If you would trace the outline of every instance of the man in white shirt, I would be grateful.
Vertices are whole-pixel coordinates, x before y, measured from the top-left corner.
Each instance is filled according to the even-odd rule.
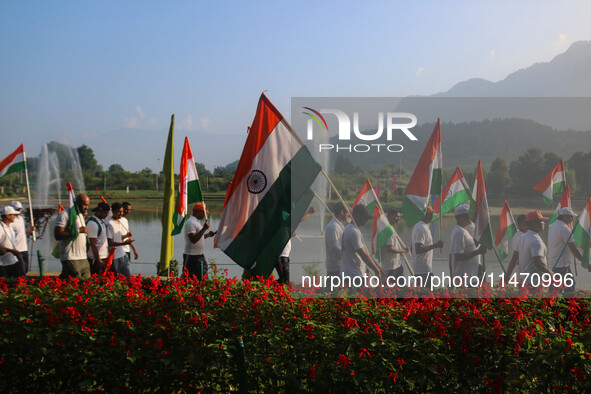
[[[469,281],[471,277],[478,276],[480,262],[479,255],[486,253],[486,248],[482,244],[477,248],[473,238],[466,228],[471,222],[469,215],[470,206],[467,204],[461,204],[454,211],[457,224],[452,232],[451,239],[451,248],[450,252],[452,257],[452,276],[462,276],[467,275]]]
[[[183,228],[185,243],[185,247],[183,257],[183,275],[191,277],[195,275],[199,281],[205,276],[206,280],[208,277],[208,265],[204,255],[205,238],[213,237],[216,233],[212,231],[206,232],[209,228],[209,222],[207,219],[202,226],[200,220],[205,219],[205,213],[210,213],[206,209],[205,203],[198,203],[193,206],[193,214],[187,218]]]
[[[326,257],[325,264],[328,277],[329,276],[338,276],[341,270],[342,250],[342,239],[344,228],[345,228],[343,224],[346,221],[348,214],[347,210],[341,202],[337,202],[333,207],[333,218],[327,225],[325,229],[325,241]]]
[[[519,268],[518,264],[519,260],[519,251],[521,248],[526,231],[527,233],[526,219],[526,215],[519,215],[516,220],[517,222],[517,226],[519,231],[514,235],[511,241],[512,245],[513,254],[507,270],[507,276],[510,278],[513,271],[516,266],[517,268],[516,273],[519,274]]]
[[[88,196],[84,194],[79,194],[75,200],[75,204],[71,207],[62,211],[56,220],[54,231],[54,236],[60,245],[60,260],[62,264],[62,271],[60,278],[72,277],[87,278],[90,276],[90,266],[87,257],[87,248],[86,225],[84,218],[90,203]]]
[[[106,268],[105,264],[105,260],[108,256],[109,251],[108,247],[106,225],[104,221],[110,211],[110,207],[107,203],[101,202],[93,209],[94,215],[87,221],[87,232],[89,245],[88,252],[88,258],[92,274],[102,274]]]
[[[17,250],[15,236],[14,232],[10,226],[19,215],[20,213],[11,206],[9,205],[2,208],[0,212],[1,219],[0,220],[0,266],[3,276],[12,277],[24,276],[23,265],[19,261],[21,257],[21,253]]]
[[[536,274],[540,275],[540,284],[541,282],[541,275],[545,273],[552,274],[547,263],[547,250],[546,246],[539,235],[545,228],[544,220],[548,220],[549,218],[542,216],[539,210],[529,212],[526,216],[526,223],[528,231],[525,234],[521,248],[519,252],[519,263],[520,273],[528,274],[526,283],[532,285],[532,274]],[[526,279],[524,276],[519,282]]]
[[[400,260],[400,255],[409,252],[408,247],[401,248],[397,235],[395,232],[382,248],[380,252],[380,257],[382,269],[385,271],[386,276],[395,278],[404,274],[404,270]],[[390,208],[386,210],[387,218],[392,227],[399,223],[399,222],[402,217],[401,213],[398,209]]]
[[[109,248],[115,247],[115,250],[111,270],[117,274],[120,274],[130,278],[131,272],[129,259],[122,246],[128,245],[132,242],[131,238],[131,234],[127,232],[120,220],[123,214],[123,206],[119,203],[115,203],[111,205],[112,217],[106,222],[107,240]]]
[[[572,230],[570,226],[576,216],[570,207],[563,207],[558,210],[557,219],[554,223],[550,225],[548,233],[548,262],[552,270],[556,273],[560,274],[563,278],[563,284],[567,273],[572,280],[572,286],[565,288],[565,296],[573,296],[575,289],[575,281],[570,267],[571,263],[575,263],[574,258],[582,261],[582,254],[577,247],[571,235]]]
[[[375,262],[368,252],[364,242],[362,234],[357,226],[361,226],[365,225],[371,216],[368,211],[366,206],[360,204],[354,207],[352,214],[355,223],[351,222],[344,229],[342,241],[342,260],[341,271],[343,275],[351,278],[360,277],[365,273],[366,264],[381,278],[385,276],[383,269]]]
[[[133,234],[130,230],[129,223],[127,217],[131,212],[131,204],[128,202],[123,202],[122,204],[123,210],[123,214],[120,221],[124,228],[126,232],[133,236]],[[138,253],[133,242],[123,246],[123,248],[127,255],[130,262],[131,262],[131,250],[133,250],[135,259],[136,261],[139,257]]]
[[[21,259],[20,261],[23,265],[23,272],[26,274],[29,270],[29,258],[27,241],[27,237],[31,235],[36,229],[34,226],[29,227],[29,229],[26,229],[25,222],[22,212],[23,207],[21,201],[12,201],[10,205],[20,214],[16,216],[14,221],[9,225],[13,230],[15,234],[15,242],[17,250],[21,253]]]
[[[412,231],[412,252],[414,259],[414,264],[413,268],[415,275],[423,278],[423,286],[427,288],[430,284],[430,278],[432,274],[432,269],[433,249],[437,248],[442,249],[444,244],[442,240],[433,243],[433,240],[429,226],[431,222],[435,211],[429,206],[427,209],[425,217],[415,225]]]

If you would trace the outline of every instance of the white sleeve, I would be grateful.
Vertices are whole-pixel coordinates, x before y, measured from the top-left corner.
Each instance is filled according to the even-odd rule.
[[[93,220],[89,220],[89,221],[86,226],[87,228],[87,234],[89,238],[98,238],[98,227],[97,223]]]
[[[461,254],[465,252],[466,242],[465,243],[466,239],[465,234],[464,232],[459,233],[459,231],[454,238],[453,241],[452,249],[454,254]]]
[[[114,232],[113,228],[112,223],[110,220],[106,225],[106,232],[107,238],[112,239],[114,238]]]
[[[64,210],[59,214],[57,219],[56,220],[56,227],[60,227],[67,228],[69,223],[68,224],[69,220],[68,210]]]
[[[544,248],[540,241],[539,240],[535,240],[537,241],[533,242],[530,249],[531,249],[531,253],[532,257],[537,257],[535,256],[541,257],[545,257],[544,254]]]

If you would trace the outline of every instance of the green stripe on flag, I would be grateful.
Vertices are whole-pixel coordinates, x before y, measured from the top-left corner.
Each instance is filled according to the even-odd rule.
[[[492,249],[494,244],[493,239],[491,227],[489,222],[484,232],[478,241],[482,244],[488,249]]]
[[[277,240],[273,239],[281,227],[285,227],[285,223],[291,213],[292,199],[297,202],[308,195],[310,186],[321,169],[319,165],[313,158],[305,147],[299,150],[292,159],[281,171],[278,177],[253,212],[241,230],[224,252],[238,264],[246,269],[251,267],[270,241],[278,244],[283,243],[282,249],[291,236],[291,232],[282,236]],[[281,250],[274,257],[278,258]]]
[[[581,262],[583,267],[586,268],[589,266],[590,260],[590,247],[591,239],[588,232],[580,225],[578,223],[573,234],[573,238],[575,242],[582,250],[583,258]]]
[[[404,218],[407,225],[410,226],[414,225],[424,217],[426,213],[426,209],[421,211],[409,198],[405,196],[402,203],[401,210]]]
[[[435,195],[440,195],[443,188],[442,179],[442,170],[439,168],[435,168],[437,169],[433,169],[432,181],[431,182],[430,194]]]
[[[26,168],[26,161],[22,161],[14,164],[7,168],[6,172],[1,176],[4,176],[19,171],[27,169]]]

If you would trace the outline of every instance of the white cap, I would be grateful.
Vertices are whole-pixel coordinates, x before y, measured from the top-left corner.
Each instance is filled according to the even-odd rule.
[[[0,215],[4,215],[3,216],[12,214],[13,215],[19,215],[20,213],[20,212],[14,209],[11,205],[7,205],[0,210]]]
[[[467,204],[460,204],[455,210],[455,216],[463,215],[464,214],[468,214],[470,210],[470,206]]]
[[[22,209],[23,207],[21,202],[14,200],[16,201],[12,201],[10,204],[13,208],[18,209]]]
[[[577,216],[570,207],[563,207],[558,210],[557,216],[567,215],[575,217]]]

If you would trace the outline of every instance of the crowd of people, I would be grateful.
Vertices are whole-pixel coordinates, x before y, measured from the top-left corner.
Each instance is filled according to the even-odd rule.
[[[102,274],[107,268],[117,274],[132,276],[130,263],[132,256],[137,260],[139,256],[133,241],[128,219],[132,207],[129,202],[108,204],[100,201],[92,210],[93,215],[85,221],[90,202],[88,195],[79,193],[72,208],[63,210],[56,219],[54,236],[59,244],[59,256],[62,266],[61,278],[74,277],[87,278],[92,274]],[[372,217],[364,205],[356,205],[352,211],[353,222],[347,223],[350,215],[346,207],[340,201],[332,206],[333,218],[325,228],[326,271],[328,276],[346,275],[351,277],[362,276],[369,267],[378,277],[397,277],[405,274],[400,256],[412,253],[412,274],[428,282],[433,273],[433,251],[444,247],[443,240],[434,241],[430,226],[436,212],[428,206],[425,216],[412,228],[411,247],[406,247],[395,231],[381,249],[377,261],[369,253],[360,230]],[[512,254],[506,274],[529,274],[529,279],[534,274],[558,274],[565,277],[572,274],[571,267],[575,260],[582,260],[582,254],[571,237],[571,225],[576,215],[570,207],[558,209],[556,219],[549,228],[547,247],[540,235],[549,219],[536,210],[517,217],[518,233],[512,238]],[[26,227],[22,214],[23,206],[18,200],[0,209],[0,268],[4,276],[25,276],[29,269],[27,238],[37,229],[33,226]],[[482,257],[488,250],[474,238],[474,224],[470,218],[470,205],[462,204],[454,210],[456,225],[451,234],[450,244],[449,271],[452,276],[481,276],[484,270]],[[192,215],[187,218],[183,230],[185,245],[183,256],[183,270],[186,275],[194,275],[200,278],[207,277],[208,265],[204,255],[205,240],[217,234],[209,230],[208,211],[204,202],[193,205]],[[278,258],[276,266],[280,283],[289,283],[289,261],[290,243]],[[403,216],[399,210],[391,208],[385,211],[389,222],[394,228]],[[574,277],[565,291],[568,295],[575,292]],[[109,268],[106,263],[111,251],[114,255]],[[311,207],[302,220],[316,211]]]
[[[433,251],[444,247],[443,240],[434,241],[430,226],[436,212],[429,206],[422,220],[415,224],[412,230],[410,251],[395,232],[381,249],[379,261],[374,260],[368,251],[359,228],[367,223],[371,216],[364,205],[356,205],[352,211],[353,222],[347,224],[349,214],[345,206],[339,202],[332,207],[333,218],[328,224],[325,231],[326,268],[327,276],[339,276],[356,277],[364,275],[369,267],[378,277],[396,277],[404,275],[404,270],[400,256],[412,252],[412,275],[423,278],[422,283],[428,284],[433,274]],[[577,215],[569,206],[558,210],[556,219],[548,229],[548,248],[540,236],[544,229],[549,218],[543,216],[538,209],[517,217],[518,232],[512,239],[512,256],[505,276],[517,275],[517,283],[524,285],[531,285],[534,278],[543,274],[560,275],[563,279],[570,275],[571,281],[561,282],[566,284],[565,294],[574,294],[575,283],[571,268],[577,258],[580,262],[583,258],[571,235],[572,229],[571,224]],[[456,225],[452,232],[450,241],[449,272],[452,277],[481,277],[484,273],[483,255],[487,252],[487,248],[474,239],[474,224],[470,218],[470,205],[461,203],[454,211]],[[402,216],[400,211],[392,208],[386,211],[389,223],[394,227],[400,220]]]

